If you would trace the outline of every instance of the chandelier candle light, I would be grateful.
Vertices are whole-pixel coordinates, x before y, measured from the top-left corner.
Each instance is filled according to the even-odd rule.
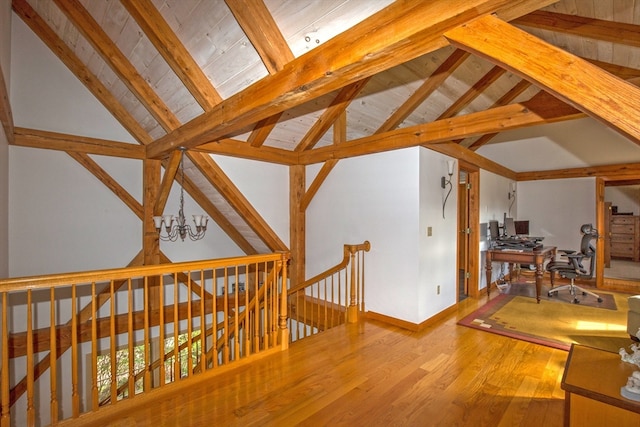
[[[185,148],[180,148],[181,152],[180,167],[180,200],[179,211],[174,223],[174,215],[153,216],[153,219],[156,230],[159,234],[160,240],[167,241],[176,241],[179,236],[183,242],[187,236],[193,241],[201,240],[205,235],[208,218],[206,215],[199,214],[193,215],[193,219],[195,227],[195,231],[186,221],[184,213],[184,156]]]

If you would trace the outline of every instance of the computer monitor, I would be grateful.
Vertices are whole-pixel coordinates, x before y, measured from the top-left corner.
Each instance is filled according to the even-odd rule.
[[[515,222],[515,226],[516,234],[518,235],[525,236],[529,235],[529,220],[516,220]]]
[[[495,241],[499,239],[499,225],[497,220],[490,220],[489,223],[489,227],[490,239],[491,241]]]
[[[515,223],[513,218],[506,217],[504,220],[505,235],[509,237],[515,236],[517,235],[515,227]]]

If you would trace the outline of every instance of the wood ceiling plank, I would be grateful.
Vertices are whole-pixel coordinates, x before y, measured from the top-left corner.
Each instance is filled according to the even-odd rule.
[[[290,62],[280,71],[264,78],[242,91],[227,99],[212,109],[151,144],[147,153],[149,157],[160,158],[179,146],[192,148],[204,143],[220,139],[268,117],[387,69],[442,47],[448,42],[441,36],[443,32],[456,27],[480,15],[497,12],[512,20],[518,13],[526,13],[552,3],[552,1],[534,1],[478,0],[462,2],[409,0],[405,2],[396,2],[306,54]]]
[[[640,47],[640,26],[626,23],[609,21],[573,15],[563,14],[545,11],[535,11],[512,21],[511,24],[531,27],[580,36],[603,41],[607,41],[618,44],[622,44],[636,47]]]
[[[292,52],[274,20],[269,10],[262,0],[225,0],[225,2],[258,53],[270,74],[274,74],[283,69],[286,64],[295,58]]]
[[[101,82],[98,77],[94,75],[66,45],[28,3],[24,0],[12,0],[12,8],[25,23],[50,49],[105,107],[137,141],[145,145],[152,141],[151,137],[109,91]]]
[[[202,108],[206,111],[223,100],[200,67],[150,0],[119,0],[135,20],[155,47]]]
[[[15,140],[14,144],[18,146],[81,153],[143,160],[145,157],[145,150],[143,146],[139,145],[107,140],[72,135],[17,127],[15,129]]]
[[[640,145],[640,122],[635,118],[640,108],[640,89],[569,53],[555,47],[493,16],[486,16],[475,20],[448,32],[445,36],[456,46],[462,48],[505,68],[545,89],[566,102],[570,103],[607,126],[616,130]],[[538,59],[545,58],[544,62]]]
[[[552,96],[543,92],[529,101],[493,108],[488,110],[436,121],[420,125],[400,129],[353,140],[337,146],[322,147],[300,153],[300,164],[311,164],[323,162],[330,159],[346,158],[410,147],[419,145],[444,143],[492,132],[498,128],[504,131],[524,127],[560,121],[580,117],[584,117],[584,113],[565,103],[557,100]]]
[[[258,236],[263,240],[270,250],[274,251],[287,250],[287,246],[283,243],[275,232],[270,228],[268,224],[259,214],[246,198],[208,154],[193,152],[187,152],[187,155],[202,174],[217,190]]]
[[[118,48],[78,0],[54,0],[56,4],[73,24],[79,30],[132,93],[158,122],[167,133],[179,127],[181,123],[179,121],[162,100],[136,70],[131,63]]]
[[[127,191],[101,167],[85,153],[73,152],[68,152],[68,154],[82,165],[108,188],[142,220],[143,218],[143,206]]]

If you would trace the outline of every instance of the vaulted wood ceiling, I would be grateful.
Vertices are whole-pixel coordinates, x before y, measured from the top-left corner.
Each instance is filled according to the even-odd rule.
[[[542,172],[519,173],[475,153],[502,131],[590,116],[635,142],[640,144],[640,92],[635,85],[640,77],[640,0],[474,0],[466,1],[314,0],[13,0],[13,10],[86,86],[136,139],[139,145],[15,127],[6,113],[3,121],[11,144],[66,151],[107,185],[141,218],[143,207],[90,158],[92,154],[163,159],[166,172],[155,209],[161,212],[178,166],[178,147],[189,148],[186,189],[246,253],[265,252],[286,247],[207,153],[215,153],[289,165],[324,164],[302,201],[307,204],[338,160],[349,157],[420,145],[457,157],[513,179],[534,177]],[[592,169],[549,172],[545,174],[590,175],[599,170],[622,174],[639,169],[636,164],[604,165],[595,162]]]

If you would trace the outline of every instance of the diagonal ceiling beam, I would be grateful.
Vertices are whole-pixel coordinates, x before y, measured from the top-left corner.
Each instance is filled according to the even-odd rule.
[[[148,111],[167,133],[175,129],[181,124],[177,118],[139,73],[131,63],[78,0],[54,0],[55,3],[92,46],[123,83]]]
[[[635,47],[640,47],[640,26],[626,23],[609,21],[591,18],[545,11],[535,11],[512,21],[511,24],[524,26],[568,34]]]
[[[104,106],[135,139],[142,144],[150,143],[152,139],[149,135],[132,116],[97,78],[68,47],[25,0],[12,0],[12,8],[25,23],[49,48]]]
[[[274,251],[287,250],[287,246],[282,242],[278,236],[269,226],[233,183],[211,157],[210,155],[196,152],[188,152],[187,154],[194,164],[203,175],[217,190],[255,233],[263,240],[270,250]]]
[[[9,144],[13,144],[14,140],[14,125],[11,107],[9,100],[8,87],[2,70],[0,67],[0,122],[3,127],[6,138]]]
[[[274,74],[283,69],[286,64],[294,59],[294,56],[273,18],[270,12],[262,0],[225,0],[225,2],[258,53],[269,73]]]
[[[295,149],[295,151],[304,151],[312,148],[329,129],[339,117],[343,114],[350,103],[360,92],[371,78],[366,78],[343,88],[336,97],[310,129]]]
[[[490,13],[496,13],[508,20],[547,5],[555,1],[472,0],[463,2],[452,2],[448,0],[408,0],[396,2],[308,53],[290,62],[280,71],[261,80],[219,104],[210,111],[194,119],[148,146],[147,155],[151,158],[161,158],[174,149],[181,146],[190,148],[231,135],[254,123],[365,78],[445,46],[447,42],[442,36],[443,32],[454,28],[478,16]]]
[[[200,67],[193,58],[150,0],[119,0],[135,20],[163,58],[199,104],[205,112],[223,100],[222,99]]]
[[[456,49],[406,101],[377,129],[375,133],[381,133],[395,129],[443,83],[471,54],[460,49]]]
[[[499,65],[528,80],[574,106],[605,125],[616,130],[640,145],[640,123],[637,119],[637,113],[640,109],[640,89],[604,71],[591,63],[553,46],[493,16],[485,16],[448,32],[446,36],[453,44],[493,63]]]

